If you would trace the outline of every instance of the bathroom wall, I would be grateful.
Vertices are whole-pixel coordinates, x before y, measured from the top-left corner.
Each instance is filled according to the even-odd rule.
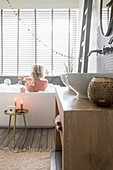
[[[97,58],[97,72],[108,73],[113,73],[113,52],[105,55],[98,55]],[[113,46],[113,44],[111,45],[108,44],[109,39],[113,36],[113,33],[109,36],[104,37],[101,33],[100,28],[99,26],[97,30],[97,35],[98,39],[97,44],[98,49],[103,49],[101,48],[105,45],[106,46]]]
[[[112,46],[108,44],[108,42],[111,36],[113,36],[113,33],[109,36],[106,37],[101,34],[100,28],[99,24],[100,26],[100,18],[99,14],[100,8],[100,0],[98,1],[94,1],[93,4],[92,18],[91,29],[90,43],[90,47],[89,51],[92,50],[99,49],[103,49],[101,48],[105,45],[106,46]],[[90,57],[89,56],[88,72],[104,72],[102,73],[106,72],[108,73],[113,72],[113,53],[110,53],[106,55],[97,55],[96,53],[92,53]],[[107,4],[108,2],[108,0],[104,0],[104,3]]]
[[[53,83],[51,84],[57,85],[64,86],[60,78],[60,76],[47,76],[45,77],[48,81],[48,83]],[[19,80],[18,77],[19,76],[0,76],[0,84],[3,83],[6,78],[10,79],[12,84],[17,84]],[[25,83],[23,80],[23,85]]]

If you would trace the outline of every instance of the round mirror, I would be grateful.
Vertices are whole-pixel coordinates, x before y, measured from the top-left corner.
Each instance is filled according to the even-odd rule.
[[[112,30],[113,18],[112,19],[113,15],[113,0],[100,0],[100,23],[101,31],[104,36],[106,36],[110,35],[110,34]]]

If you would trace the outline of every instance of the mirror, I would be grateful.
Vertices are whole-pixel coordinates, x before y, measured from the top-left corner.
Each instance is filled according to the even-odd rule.
[[[100,0],[100,23],[101,31],[104,36],[106,36],[110,35],[110,34],[112,30],[113,20],[112,16],[113,18],[113,0]]]

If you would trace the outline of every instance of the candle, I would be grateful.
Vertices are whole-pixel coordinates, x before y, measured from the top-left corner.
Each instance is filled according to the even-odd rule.
[[[17,106],[17,102],[16,97],[14,101],[15,101],[15,106]]]
[[[21,110],[23,110],[23,103],[21,99]]]

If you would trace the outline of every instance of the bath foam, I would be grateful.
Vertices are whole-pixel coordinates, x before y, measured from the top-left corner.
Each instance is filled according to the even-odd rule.
[[[5,84],[0,84],[0,93],[6,93],[15,92],[20,93],[20,87],[26,87],[23,85],[16,84],[12,85],[9,85],[9,86]],[[38,91],[41,92],[55,92],[55,87],[60,86],[58,85],[48,84],[48,87],[44,90],[46,91]],[[28,93],[27,89],[26,92]],[[30,93],[32,93],[31,91]],[[35,93],[37,93],[36,91]]]

